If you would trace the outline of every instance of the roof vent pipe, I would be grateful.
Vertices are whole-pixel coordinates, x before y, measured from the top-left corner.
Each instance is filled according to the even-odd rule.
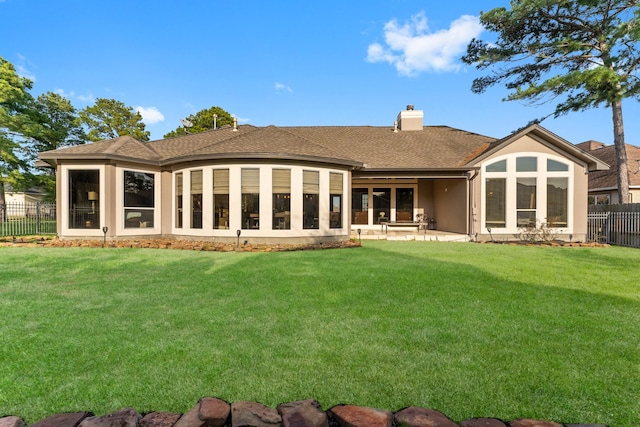
[[[394,121],[394,133],[397,133],[398,131],[398,121],[396,121],[398,120]]]
[[[233,131],[237,131],[238,130],[237,125],[237,117],[234,117],[233,120]]]

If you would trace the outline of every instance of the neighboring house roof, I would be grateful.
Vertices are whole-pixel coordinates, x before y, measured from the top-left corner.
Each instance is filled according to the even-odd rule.
[[[591,140],[575,145],[578,147],[611,166],[609,170],[597,171],[589,174],[589,191],[595,191],[609,189],[617,189],[617,173],[618,169],[614,145],[606,145],[601,142]],[[630,187],[640,188],[640,147],[628,144],[626,144],[628,175]]]
[[[229,126],[214,130],[144,143],[129,136],[40,153],[39,158],[54,165],[58,160],[87,160],[118,159],[159,166],[165,166],[197,160],[236,159],[286,159],[330,163],[369,171],[466,170],[474,168],[478,161],[527,133],[538,136],[549,144],[557,147],[589,164],[590,170],[605,167],[600,161],[536,124],[501,140],[445,126],[424,126],[421,131],[395,131],[390,127],[356,126],[257,127],[243,124],[235,129]]]

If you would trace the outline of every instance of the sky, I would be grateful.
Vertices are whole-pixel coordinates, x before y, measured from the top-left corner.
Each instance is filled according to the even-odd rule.
[[[97,98],[115,98],[140,112],[153,140],[180,126],[180,119],[217,105],[238,118],[239,123],[257,126],[392,126],[399,112],[410,104],[424,111],[424,125],[445,125],[497,138],[505,137],[534,119],[548,115],[554,111],[555,103],[532,106],[526,103],[501,101],[508,94],[502,87],[493,87],[481,95],[470,92],[473,79],[487,74],[459,61],[472,37],[491,40],[493,35],[484,31],[478,20],[479,12],[510,4],[507,0],[452,0],[445,2],[422,0],[277,0],[193,1],[143,0],[0,0],[0,56],[14,65],[19,74],[34,81],[33,95],[54,91],[68,98],[78,110],[93,104]],[[611,111],[605,107],[545,120],[541,125],[573,144],[594,139],[609,144],[613,142]],[[623,106],[627,144],[640,145],[640,102],[626,99]]]

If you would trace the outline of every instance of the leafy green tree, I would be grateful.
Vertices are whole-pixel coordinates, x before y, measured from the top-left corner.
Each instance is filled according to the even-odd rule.
[[[638,0],[512,0],[510,10],[500,6],[480,15],[480,21],[485,28],[498,36],[493,41],[472,40],[467,48],[467,54],[462,59],[465,63],[474,65],[479,69],[491,69],[491,74],[473,80],[472,92],[482,93],[488,88],[502,82],[510,92],[505,100],[525,100],[535,104],[555,100],[557,104],[553,115],[557,117],[570,112],[582,111],[603,105],[611,109],[615,147],[618,167],[618,187],[621,203],[629,202],[629,191],[622,108],[623,98],[639,98],[640,84],[638,73],[640,65],[640,6]]]
[[[98,98],[93,106],[87,107],[79,112],[80,123],[85,126],[88,131],[88,138],[92,141],[98,141],[128,135],[142,141],[149,141],[150,137],[150,132],[145,130],[145,125],[142,121],[142,116],[131,107],[126,106],[123,102],[111,99]]]
[[[26,160],[33,165],[37,159],[38,153],[64,147],[85,144],[88,139],[80,124],[78,113],[69,100],[59,94],[48,92],[39,96],[35,101],[32,108],[32,113],[34,125],[23,130],[25,155]],[[45,188],[50,198],[55,198],[55,170],[51,168],[43,168],[42,173],[35,176],[34,184]]]
[[[214,106],[208,109],[204,109],[187,118],[188,122],[193,126],[186,128],[182,126],[164,135],[164,138],[168,138],[183,135],[203,132],[215,128],[213,127],[219,128],[226,125],[233,125],[233,117],[228,112],[217,106]]]
[[[24,158],[23,148],[20,142],[21,132],[33,125],[30,107],[33,105],[33,99],[29,92],[32,87],[32,82],[25,78],[18,76],[13,65],[0,56],[0,204],[5,204],[5,184],[11,184],[13,188],[20,188],[29,169],[28,165]],[[0,221],[6,220],[6,215],[0,211]]]

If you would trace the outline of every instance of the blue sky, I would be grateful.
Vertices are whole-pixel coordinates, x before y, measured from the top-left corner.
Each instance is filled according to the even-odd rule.
[[[478,96],[470,92],[471,82],[480,73],[458,61],[471,37],[491,38],[476,22],[480,11],[508,5],[508,0],[454,0],[446,2],[409,0],[325,1],[243,0],[234,1],[98,0],[0,0],[0,56],[13,63],[20,74],[34,80],[34,95],[53,90],[64,95],[80,110],[100,98],[114,98],[140,111],[154,140],[180,125],[179,119],[211,106],[219,106],[238,117],[240,122],[258,126],[349,125],[392,126],[397,114],[409,104],[425,112],[425,125],[446,125],[494,137],[502,138],[534,118],[552,113],[554,104],[531,107],[522,103],[501,101],[507,93],[497,86]],[[609,144],[613,142],[610,110],[604,108],[544,121],[543,126],[575,144],[592,138]],[[640,102],[628,99],[624,105],[626,141],[640,146]]]

